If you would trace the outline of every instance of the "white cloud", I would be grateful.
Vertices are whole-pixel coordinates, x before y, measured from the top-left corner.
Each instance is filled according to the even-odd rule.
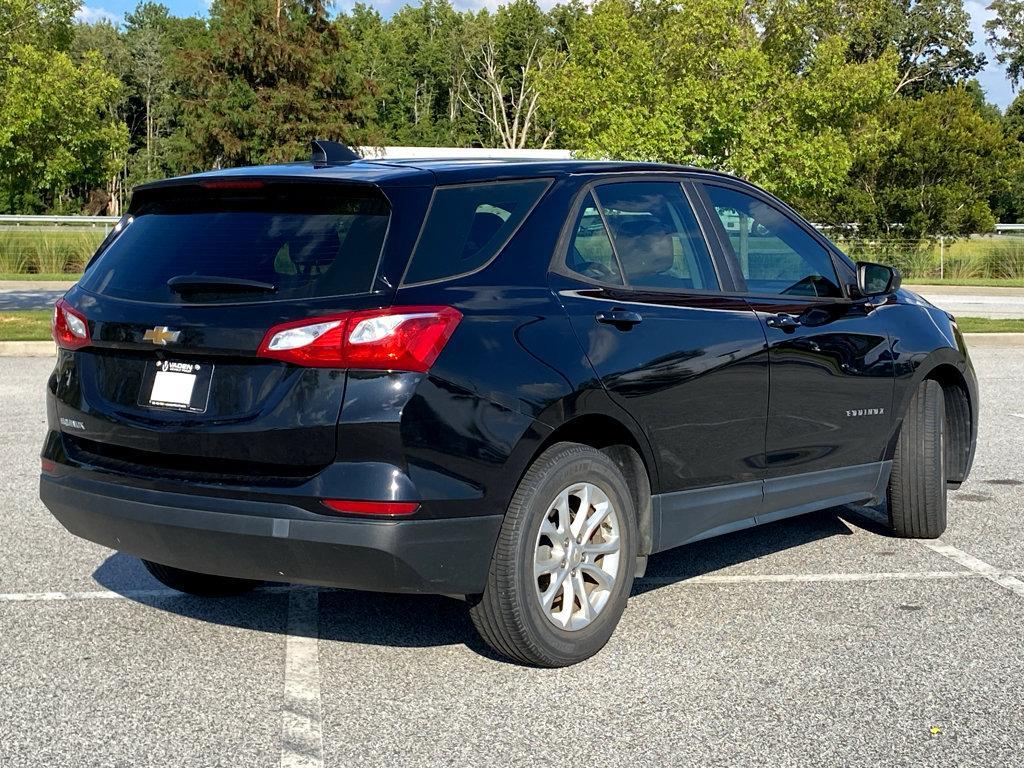
[[[122,16],[100,7],[94,7],[82,5],[75,14],[76,21],[83,23],[90,24],[102,21],[106,21],[112,24],[116,25],[120,24],[123,20]]]

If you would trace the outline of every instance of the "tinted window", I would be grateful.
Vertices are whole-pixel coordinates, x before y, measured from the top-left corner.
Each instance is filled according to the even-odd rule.
[[[369,292],[373,282],[389,219],[389,207],[381,195],[367,192],[293,185],[274,185],[263,190],[200,191],[193,187],[163,192],[138,206],[132,221],[88,269],[80,284],[88,290],[114,297],[155,302],[255,301],[334,296]],[[275,291],[193,291],[183,296],[169,290],[168,279],[180,276],[206,276],[252,280],[272,285]]]
[[[731,189],[705,184],[705,190],[728,236],[749,291],[753,293],[805,296],[842,297],[831,256],[816,240],[781,211],[759,199]]]
[[[566,262],[570,270],[586,277],[614,284],[623,284],[620,270],[607,231],[593,195],[588,194],[577,216]]]
[[[403,283],[412,284],[448,278],[471,272],[486,264],[510,238],[549,185],[549,179],[437,187]]]
[[[627,284],[632,287],[683,291],[691,289],[716,289],[718,284],[709,253],[694,215],[678,183],[664,182],[632,182],[604,185],[595,191],[610,231],[613,244]]]

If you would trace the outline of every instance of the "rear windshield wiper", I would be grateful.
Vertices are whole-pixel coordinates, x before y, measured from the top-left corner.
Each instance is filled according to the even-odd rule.
[[[174,292],[179,294],[205,292],[275,292],[278,288],[273,284],[241,278],[215,276],[183,275],[170,278],[167,282],[167,286]]]

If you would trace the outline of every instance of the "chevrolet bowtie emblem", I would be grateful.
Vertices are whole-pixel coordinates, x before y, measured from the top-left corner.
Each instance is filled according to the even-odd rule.
[[[181,332],[176,330],[172,331],[167,326],[161,326],[147,330],[144,335],[143,339],[157,345],[165,346],[169,342],[177,342]]]

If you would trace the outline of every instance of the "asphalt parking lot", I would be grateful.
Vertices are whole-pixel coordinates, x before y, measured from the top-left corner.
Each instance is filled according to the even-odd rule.
[[[796,764],[801,765],[1003,765],[1024,763],[1024,390],[1024,349],[979,348],[973,355],[981,384],[983,418],[973,478],[950,497],[951,528],[938,544],[886,537],[872,509],[839,508],[696,544],[653,558],[613,640],[594,660],[560,672],[522,668],[491,657],[478,640],[458,600],[272,587],[237,599],[200,600],[163,590],[134,559],[70,537],[37,501],[38,450],[44,430],[42,391],[51,360],[0,358],[0,765],[492,765]]]

